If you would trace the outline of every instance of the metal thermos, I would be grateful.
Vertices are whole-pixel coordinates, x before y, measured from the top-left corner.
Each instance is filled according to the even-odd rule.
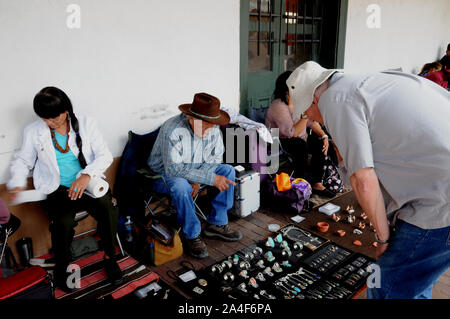
[[[30,259],[33,258],[33,254],[32,239],[28,237],[24,237],[26,238],[19,239],[16,243],[16,245],[20,259],[22,266],[29,266]]]

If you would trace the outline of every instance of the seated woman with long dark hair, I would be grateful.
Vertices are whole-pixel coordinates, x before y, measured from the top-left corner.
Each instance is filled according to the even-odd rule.
[[[33,182],[36,189],[48,196],[43,205],[51,222],[50,227],[52,242],[56,265],[55,276],[57,286],[66,291],[72,291],[74,287],[67,287],[67,279],[70,273],[66,270],[71,260],[70,245],[74,235],[75,224],[74,219],[76,212],[86,210],[98,221],[98,227],[105,254],[104,260],[105,270],[109,278],[113,283],[118,284],[122,281],[122,273],[114,258],[116,244],[115,239],[118,220],[118,209],[112,205],[112,198],[110,192],[100,198],[93,198],[84,192],[91,178],[103,177],[103,173],[112,163],[112,156],[93,119],[83,116],[75,116],[70,99],[62,90],[54,87],[45,87],[35,97],[33,103],[35,113],[41,118],[25,128],[22,147],[15,155],[11,167],[11,178],[7,184],[10,194],[10,200],[14,200],[18,192],[24,190],[29,171],[33,169]]]
[[[283,149],[293,156],[294,160],[295,177],[305,178],[308,154],[309,151],[312,155],[311,164],[311,177],[310,181],[314,194],[331,198],[336,195],[324,187],[322,183],[323,173],[323,165],[325,157],[328,153],[329,149],[329,143],[328,136],[322,128],[319,123],[311,121],[306,118],[301,118],[294,124],[292,113],[294,108],[289,95],[289,91],[286,82],[292,71],[286,71],[277,78],[274,93],[274,100],[268,110],[266,117],[266,125],[269,129],[278,127],[279,131],[280,142]],[[306,134],[308,126],[312,131],[311,135]],[[334,151],[332,146],[330,151]]]

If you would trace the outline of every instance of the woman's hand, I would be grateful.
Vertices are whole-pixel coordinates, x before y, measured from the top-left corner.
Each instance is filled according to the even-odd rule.
[[[15,187],[15,188],[8,190],[8,193],[7,202],[10,204],[16,199],[19,193],[25,190],[25,188],[23,187]]]
[[[327,155],[327,154],[329,146],[329,142],[328,137],[324,137],[326,138],[323,138],[323,147],[322,152],[323,152],[326,157]]]
[[[75,200],[81,198],[91,178],[90,176],[86,174],[82,174],[78,179],[73,182],[68,190],[68,196],[72,199],[70,200]]]

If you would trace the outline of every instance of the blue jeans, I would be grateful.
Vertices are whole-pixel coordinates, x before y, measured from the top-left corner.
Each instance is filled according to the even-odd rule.
[[[178,177],[168,177],[164,175],[169,190],[168,191],[162,179],[157,180],[152,188],[159,193],[169,194],[177,212],[177,221],[182,226],[185,237],[191,239],[198,237],[201,232],[201,223],[196,214],[193,199],[191,195],[192,189],[191,185],[186,179]],[[234,200],[234,186],[229,184],[229,189],[218,193],[212,201],[212,209],[207,220],[208,224],[220,225],[224,225],[228,224],[228,217],[227,212],[233,206]],[[235,180],[235,171],[232,165],[220,164],[214,173],[221,175],[233,181]]]
[[[445,228],[426,230],[407,223],[401,220],[397,220],[396,229],[391,242],[384,254],[378,259],[377,263],[380,267],[381,273],[381,288],[368,288],[368,299],[431,299],[433,285],[437,282],[439,278],[450,266],[450,226]]]

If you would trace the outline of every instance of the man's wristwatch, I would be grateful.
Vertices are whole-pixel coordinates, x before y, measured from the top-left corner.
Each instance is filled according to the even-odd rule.
[[[383,241],[379,239],[376,233],[375,234],[375,238],[377,243],[383,244],[387,244],[390,243],[390,238],[386,239],[388,240]]]
[[[329,137],[327,136],[329,135],[324,134],[324,135],[320,137],[320,140],[322,140]]]

